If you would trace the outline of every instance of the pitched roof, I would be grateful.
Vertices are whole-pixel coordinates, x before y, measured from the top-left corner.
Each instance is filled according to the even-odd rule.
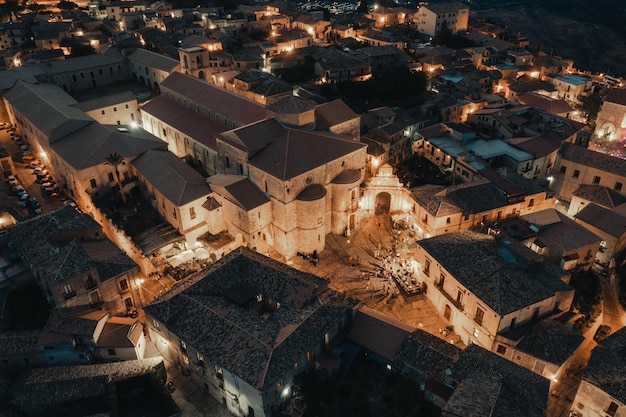
[[[611,156],[607,154],[597,152],[566,142],[561,145],[560,153],[561,155],[561,161],[569,161],[581,164],[581,165],[591,167],[602,171],[621,176],[626,177],[626,160],[618,157]]]
[[[523,367],[484,349],[476,344],[471,344],[461,353],[459,358],[452,367],[451,377],[460,382],[458,388],[463,385],[464,380],[469,377],[469,381],[474,381],[471,386],[480,389],[481,381],[489,381],[490,387],[485,391],[470,395],[471,390],[461,390],[458,394],[462,403],[468,404],[477,399],[481,398],[485,399],[485,394],[492,393],[492,409],[486,414],[475,414],[479,416],[537,416],[542,415],[546,407],[550,388],[549,380]],[[454,401],[450,404],[459,404],[453,399],[454,393],[449,399]]]
[[[446,199],[445,193],[441,193],[446,189],[444,186],[432,185],[425,185],[411,189],[411,193],[414,200],[431,214],[436,217],[442,217],[452,215],[463,211],[461,208]]]
[[[520,149],[533,155],[534,158],[538,158],[546,156],[558,150],[561,144],[561,142],[544,135],[539,136],[516,138],[504,140],[508,143]]]
[[[599,229],[614,237],[619,238],[625,234],[626,234],[626,216],[603,207],[592,203],[587,205],[574,216],[576,220],[583,222]]]
[[[533,224],[539,228],[538,239],[552,247],[563,252],[571,251],[588,245],[599,244],[602,239],[582,226],[578,224],[565,215],[554,209],[546,209],[536,212],[530,213],[521,217],[523,220]]]
[[[39,352],[39,345],[38,341],[42,330],[21,330],[19,331],[12,331],[0,332],[0,357],[9,355],[22,354],[26,355],[26,354]]]
[[[560,114],[572,112],[574,110],[564,99],[555,99],[530,91],[518,94],[518,101],[523,104],[534,106],[553,114]]]
[[[136,347],[140,335],[142,331],[142,326],[137,320],[128,318],[116,317],[111,317],[105,324],[96,342],[96,347],[107,348],[131,348]]]
[[[429,377],[441,381],[445,378],[446,372],[459,357],[461,349],[442,339],[428,333],[420,329],[417,329],[404,338],[396,353],[396,359],[401,361],[416,369],[428,374]]]
[[[82,69],[87,70],[92,70],[95,68],[110,66],[116,66],[124,62],[124,57],[118,54],[93,54],[80,57],[52,61],[40,64],[39,67],[50,76],[63,73],[78,71]]]
[[[149,150],[131,162],[140,175],[144,177],[161,194],[176,206],[182,206],[202,198],[206,198],[211,192],[210,188],[205,182],[204,177],[197,172],[190,166],[182,160],[170,152],[162,150]]]
[[[217,194],[247,211],[251,210],[270,201],[247,177],[221,174],[217,174],[208,178],[211,189]]]
[[[614,88],[604,97],[604,102],[614,103],[619,105],[626,106],[626,88]]]
[[[52,144],[52,149],[62,158],[73,167],[78,170],[100,165],[106,162],[105,158],[114,153],[118,153],[124,158],[129,160],[149,150],[167,148],[167,144],[141,128],[124,128],[114,125],[102,125],[98,123],[92,123],[66,136]]]
[[[8,228],[10,239],[29,262],[37,266],[40,276],[50,285],[54,285],[81,273],[96,269],[103,281],[134,269],[136,265],[108,239],[102,239],[101,226],[86,214],[80,213],[70,206],[65,206],[19,223]],[[68,235],[75,238],[68,239]]]
[[[591,356],[586,366],[583,380],[597,387],[623,404],[626,403],[626,327],[616,331],[610,336],[598,343],[591,353]]]
[[[201,353],[210,361],[236,375],[257,389],[264,389],[271,386],[288,372],[292,372],[294,364],[319,342],[330,329],[340,325],[344,317],[356,307],[357,302],[331,290],[326,290],[326,281],[316,276],[299,271],[245,248],[240,248],[221,259],[191,281],[175,289],[144,309],[147,315],[159,321],[171,332]],[[257,302],[253,295],[249,308],[236,303],[228,294],[243,286],[256,290],[250,294],[262,294],[263,301]],[[272,312],[257,311],[264,302],[281,304]]]
[[[315,110],[316,126],[316,130],[328,130],[332,127],[345,122],[361,117],[356,113],[341,99],[336,100],[318,105]]]
[[[422,7],[423,7],[433,12],[438,14],[456,12],[463,9],[469,9],[469,7],[458,2],[446,2],[444,3],[428,3]]]
[[[124,91],[119,93],[107,95],[84,101],[78,103],[73,106],[85,112],[126,102],[131,101],[138,101],[134,94],[130,91]]]
[[[216,137],[217,135],[228,130],[228,128],[222,124],[218,123],[163,96],[158,96],[141,107],[141,111],[151,115],[159,120],[163,123],[168,125],[179,131],[190,138],[197,141],[211,149],[217,152]]]
[[[14,87],[4,94],[4,98],[38,129],[48,136],[50,143],[93,123],[96,121],[79,109],[73,107],[77,102],[62,89],[54,84],[31,84],[21,81],[17,81]]]
[[[557,292],[566,292],[574,290],[560,279],[563,273],[559,268],[548,262],[544,262],[541,257],[522,245],[513,245],[513,242],[497,239],[493,236],[471,231],[458,231],[422,240],[418,244],[457,280],[462,285],[499,315],[503,315],[531,305],[551,297]],[[472,258],[472,262],[466,261]]]
[[[203,107],[206,107],[224,115],[229,119],[237,121],[243,125],[253,123],[266,118],[266,110],[259,104],[255,102],[194,77],[177,72],[172,73],[162,82],[160,87],[163,94],[170,90],[187,98]]]
[[[146,50],[147,49],[137,48],[128,55],[128,60],[132,62],[136,62],[150,68],[155,68],[163,71],[170,72],[174,71],[181,63],[177,60],[173,59],[158,53]]]
[[[349,140],[333,134],[295,129],[289,129],[281,125],[274,119],[268,119],[263,121],[224,133],[218,138],[248,152],[249,158],[249,164],[281,180],[288,180],[318,167],[364,148],[365,144]]]
[[[586,339],[576,332],[566,327],[566,325],[556,320],[542,320],[534,325],[531,329],[516,346],[516,349],[526,353],[536,358],[556,365],[560,367],[574,352],[581,344]]]
[[[34,409],[39,410],[72,401],[104,396],[110,391],[109,384],[142,375],[153,373],[164,366],[162,357],[147,359],[125,361],[91,365],[81,365],[38,368],[22,372],[11,389],[12,402],[23,410]]]
[[[591,202],[608,209],[612,209],[626,202],[626,196],[623,195],[607,187],[599,185],[587,184],[581,184],[572,194],[572,195]]]
[[[414,328],[365,306],[356,313],[352,327],[348,335],[348,337],[360,345],[386,359],[392,363],[396,353],[405,337],[415,330]]]

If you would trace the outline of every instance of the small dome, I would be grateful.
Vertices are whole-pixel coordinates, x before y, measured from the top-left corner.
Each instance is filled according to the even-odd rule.
[[[320,184],[314,184],[307,187],[300,192],[297,197],[297,200],[304,201],[312,201],[320,199],[325,197],[327,192],[324,186]]]
[[[360,180],[361,176],[360,170],[356,169],[346,169],[336,176],[332,181],[332,183],[337,184],[351,184]]]

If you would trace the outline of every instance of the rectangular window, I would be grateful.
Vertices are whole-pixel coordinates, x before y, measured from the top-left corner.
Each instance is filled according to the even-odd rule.
[[[529,201],[528,207],[530,207],[534,206],[534,198],[531,198]]]
[[[601,178],[599,176],[595,176],[593,180],[593,184],[600,184]]]
[[[430,270],[431,261],[428,259],[425,260],[425,261],[423,273],[425,274],[423,275],[429,276]]]
[[[126,291],[130,288],[129,287],[127,279],[123,279],[119,281],[120,290],[122,291]]]
[[[174,219],[177,219],[177,214],[175,210],[172,212],[172,214]]]
[[[95,189],[97,187],[97,183],[95,179],[91,178],[93,179],[90,179],[90,184],[92,189],[93,188]]]
[[[606,411],[607,414],[613,417],[615,415],[618,408],[618,404],[612,401],[611,402]]]
[[[573,178],[578,178],[580,174],[580,170],[574,170],[574,171],[572,175]]]
[[[560,173],[565,174],[566,170],[566,167],[565,166],[561,166],[560,169]]]
[[[113,182],[114,180],[114,178],[113,173],[108,173],[108,178],[109,182]]]
[[[498,344],[497,349],[497,353],[503,355],[506,353],[506,347],[504,345]]]
[[[73,294],[74,291],[71,284],[65,284],[63,288],[64,294],[68,295]]]
[[[196,208],[192,207],[189,209],[190,215],[190,217],[192,220],[196,218],[196,214],[195,209]]]
[[[479,306],[478,308],[477,306],[475,315],[474,320],[478,325],[482,325],[484,316],[484,312]]]
[[[619,182],[616,182],[614,188],[614,190],[619,192],[620,190],[621,192],[622,188],[623,184]]]

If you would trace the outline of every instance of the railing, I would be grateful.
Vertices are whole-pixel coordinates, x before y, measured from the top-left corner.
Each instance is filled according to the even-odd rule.
[[[76,296],[76,292],[74,291],[70,291],[72,292],[65,292],[64,295],[65,300],[68,300]]]
[[[444,297],[448,299],[448,301],[454,305],[459,311],[463,311],[464,309],[464,305],[455,299],[444,290],[441,288],[440,287],[440,291],[444,296]]]

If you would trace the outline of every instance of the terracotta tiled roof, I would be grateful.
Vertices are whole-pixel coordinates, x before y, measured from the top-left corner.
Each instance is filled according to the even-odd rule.
[[[554,296],[556,292],[574,290],[561,280],[563,273],[557,266],[541,260],[535,261],[536,254],[524,246],[507,245],[492,236],[470,231],[459,231],[423,240],[418,243],[425,250],[464,287],[498,314],[503,315],[513,312]],[[472,262],[466,261],[472,258]]]
[[[198,173],[190,166],[169,151],[148,151],[132,162],[133,166],[137,169],[139,175],[143,177],[162,195],[176,206],[182,206],[199,199],[207,197],[211,191],[209,187],[205,182],[204,177]]]
[[[613,88],[607,95],[604,99],[605,102],[608,102],[618,104],[624,106],[626,106],[626,88],[621,88],[619,89]]]
[[[626,234],[626,218],[622,215],[592,203],[587,205],[575,215],[575,219],[590,225],[599,229],[614,237],[619,238],[625,234]]]
[[[210,149],[217,151],[216,142],[215,138],[219,134],[228,130],[226,126],[205,117],[200,114],[170,100],[163,96],[158,96],[141,107],[141,112],[147,113],[178,130],[184,134],[206,146]]]
[[[589,201],[608,209],[612,209],[626,202],[626,196],[623,195],[607,187],[603,186],[590,184],[591,185],[581,184],[572,194],[575,196]]]
[[[368,307],[362,307],[355,315],[354,321],[348,337],[360,345],[386,359],[390,362],[393,362],[396,353],[404,339],[415,329],[403,323],[393,319]]]
[[[623,404],[626,403],[626,327],[616,331],[597,345],[592,352],[586,368],[583,379],[587,382],[603,391]]]
[[[561,154],[561,162],[565,161],[569,161],[581,164],[581,165],[590,167],[624,177],[626,177],[626,159],[619,158],[602,153],[590,150],[577,145],[571,144],[566,142],[562,144],[560,152]]]
[[[166,90],[171,90],[186,97],[202,106],[205,106],[243,124],[249,124],[266,118],[266,110],[259,104],[201,80],[178,72],[174,72],[167,77],[161,84],[162,93]]]
[[[449,402],[443,409],[454,407],[451,411],[464,409],[460,415],[468,415],[466,412],[471,405],[481,404],[481,408],[485,406],[491,408],[485,415],[511,416],[515,417],[530,416],[535,417],[542,416],[547,404],[550,386],[549,380],[525,368],[482,348],[476,344],[472,344],[461,353],[459,360],[452,367],[451,377],[460,382]],[[471,413],[470,415],[484,415]]]
[[[257,207],[270,201],[248,178],[240,176],[218,174],[208,178],[208,181],[213,191],[224,198],[248,211]]]
[[[336,125],[359,118],[359,115],[346,105],[344,101],[338,98],[337,100],[319,105],[315,110],[316,121],[318,130],[327,130]]]
[[[171,332],[204,355],[205,360],[222,367],[259,390],[269,389],[287,373],[293,372],[294,364],[306,355],[308,351],[319,343],[330,329],[337,329],[342,321],[356,306],[358,302],[346,298],[340,294],[326,289],[327,282],[317,276],[299,271],[245,248],[240,248],[224,257],[209,268],[143,309],[148,316],[157,320]],[[233,287],[242,284],[255,288],[265,299],[280,303],[280,308],[263,316],[252,307],[237,306],[227,295]]]

